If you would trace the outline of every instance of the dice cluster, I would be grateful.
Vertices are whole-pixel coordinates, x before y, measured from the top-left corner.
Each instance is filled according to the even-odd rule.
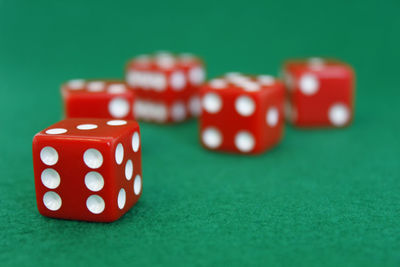
[[[137,120],[159,123],[172,123],[181,122],[192,117],[199,117],[200,130],[199,135],[200,141],[206,149],[245,154],[255,154],[264,152],[279,143],[283,136],[284,128],[284,117],[296,127],[343,127],[349,125],[353,118],[354,70],[348,65],[338,61],[315,58],[303,60],[292,60],[285,63],[282,70],[282,80],[269,75],[247,75],[240,73],[229,73],[206,82],[205,63],[199,58],[189,54],[175,55],[163,52],[135,57],[126,65],[126,80],[71,80],[62,85],[61,91],[64,102],[66,118],[36,134],[33,141],[33,159],[38,210],[44,216],[66,219],[107,222],[116,221],[138,201],[142,193],[142,175],[140,130]]]

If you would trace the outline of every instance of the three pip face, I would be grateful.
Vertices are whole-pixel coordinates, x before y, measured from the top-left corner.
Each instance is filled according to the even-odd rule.
[[[162,124],[178,123],[190,118],[199,117],[200,130],[198,137],[203,147],[209,150],[243,154],[256,154],[263,153],[281,142],[284,132],[284,119],[298,127],[346,127],[353,121],[354,97],[354,71],[348,64],[334,60],[315,58],[300,60],[289,60],[282,67],[282,80],[270,75],[250,75],[234,72],[227,73],[207,82],[204,62],[198,57],[191,54],[174,54],[163,52],[135,57],[127,64],[125,81],[104,79],[100,80],[77,79],[66,82],[61,88],[66,118],[38,133],[33,140],[33,159],[37,204],[40,214],[54,218],[102,222],[111,222],[118,219],[138,201],[142,193],[141,140],[139,125],[136,120]]]

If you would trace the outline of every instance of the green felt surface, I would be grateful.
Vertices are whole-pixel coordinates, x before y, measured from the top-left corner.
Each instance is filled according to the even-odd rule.
[[[73,263],[78,266],[153,265],[202,266],[206,265],[357,266],[400,266],[400,171],[399,116],[400,2],[396,0],[380,1],[200,1],[44,1],[0,0],[0,156],[0,265],[69,265]],[[208,152],[201,148],[197,139],[197,123],[193,121],[174,126],[141,125],[142,129],[144,191],[139,203],[120,220],[110,224],[91,223],[48,219],[39,215],[36,208],[32,166],[31,143],[33,134],[62,118],[59,84],[70,78],[122,77],[124,62],[134,55],[161,49],[192,52],[203,56],[207,63],[210,77],[229,71],[277,74],[281,62],[286,58],[319,55],[337,57],[353,65],[357,74],[356,119],[350,128],[338,130],[303,130],[287,127],[283,142],[268,153],[251,157]]]

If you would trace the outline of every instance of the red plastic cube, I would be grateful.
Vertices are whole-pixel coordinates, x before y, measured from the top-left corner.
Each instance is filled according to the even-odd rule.
[[[142,191],[142,180],[140,134],[139,125],[134,121],[95,119],[66,119],[51,126],[35,135],[33,142],[33,158],[37,204],[39,212],[44,216],[65,219],[104,222],[115,221],[130,209],[140,198]]]
[[[343,127],[349,125],[353,119],[354,107],[354,70],[347,64],[333,60],[328,60],[317,58],[312,58],[307,60],[292,60],[285,63],[283,69],[284,80],[286,85],[287,91],[286,116],[294,125],[302,127]]]
[[[134,92],[128,90],[126,85],[123,81],[101,80],[94,80],[90,81],[80,80],[72,80],[62,85],[62,94],[64,102],[65,112],[67,118],[96,118],[123,119],[130,120],[134,118],[133,110]]]
[[[188,54],[175,55],[168,53],[158,53],[151,55],[143,55],[135,58],[128,63],[126,75],[127,84],[134,90],[138,101],[135,103],[136,119],[161,123],[176,122],[182,121],[193,116],[198,116],[200,111],[198,92],[199,88],[204,82],[205,76],[204,63],[198,58]]]
[[[283,135],[283,130],[284,126],[283,117],[284,88],[282,83],[274,78],[266,75],[254,76],[249,76],[236,73],[229,73],[223,77],[212,80],[201,88],[202,108],[202,112],[200,118],[200,139],[203,145],[207,149],[241,153],[261,153],[280,142]]]

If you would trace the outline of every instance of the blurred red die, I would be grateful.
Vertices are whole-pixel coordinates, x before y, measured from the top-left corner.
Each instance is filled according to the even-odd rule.
[[[204,82],[205,76],[204,63],[198,58],[188,54],[175,55],[168,53],[157,53],[153,55],[144,55],[135,58],[128,63],[126,75],[126,80],[129,87],[133,89],[138,100],[135,105],[134,110],[137,112],[136,117],[138,119],[162,123],[182,121],[192,116],[198,116],[200,111],[199,107],[198,92],[199,88]]]
[[[201,88],[202,112],[200,118],[200,139],[203,145],[209,149],[243,153],[260,153],[279,143],[283,135],[283,130],[284,126],[283,117],[284,88],[282,83],[274,78],[266,75],[254,76],[249,76],[236,73],[229,73],[223,77],[212,80]]]
[[[287,104],[285,102],[286,116],[294,125],[304,127],[343,127],[349,125],[353,119],[354,107],[354,70],[347,64],[333,60],[328,60],[317,58],[313,58],[306,60],[291,60],[286,62],[283,67],[283,74],[287,92]]]

